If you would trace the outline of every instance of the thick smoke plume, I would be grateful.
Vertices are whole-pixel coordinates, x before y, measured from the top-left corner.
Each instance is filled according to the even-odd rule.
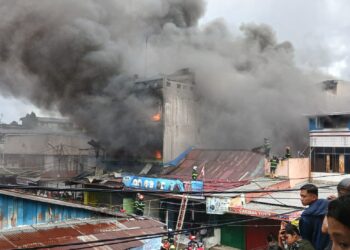
[[[307,138],[301,138],[308,127],[304,114],[318,110],[319,93],[315,85],[319,80],[316,75],[305,74],[294,65],[293,48],[289,42],[279,42],[271,28],[265,25],[245,24],[241,26],[241,34],[233,34],[223,22],[217,21],[198,27],[198,22],[205,10],[205,2],[201,0],[152,0],[140,1],[110,0],[98,1],[88,0],[62,1],[40,0],[2,0],[0,4],[0,87],[3,94],[28,99],[40,108],[56,109],[85,128],[97,138],[108,143],[116,149],[134,150],[157,139],[140,128],[144,117],[150,117],[155,100],[152,96],[140,98],[133,92],[133,75],[152,76],[161,73],[171,73],[181,68],[188,67],[194,71],[201,100],[201,146],[213,148],[250,148],[261,144],[264,137],[270,138],[275,149],[282,148],[288,144],[300,148],[307,146]]]

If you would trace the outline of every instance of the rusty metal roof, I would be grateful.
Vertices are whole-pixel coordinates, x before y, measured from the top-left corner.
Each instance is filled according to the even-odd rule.
[[[191,180],[192,166],[198,166],[199,180],[205,180],[206,183],[210,182],[225,183],[238,183],[246,180],[250,180],[259,177],[264,176],[264,155],[246,150],[212,150],[194,149],[189,153],[181,164],[165,176],[168,177],[178,178],[184,180]],[[201,173],[203,168],[205,173],[203,178]]]
[[[144,244],[139,240],[125,242],[125,241],[118,243],[118,238],[124,237],[145,235],[152,233],[160,233],[165,232],[162,223],[149,219],[136,220],[135,219],[120,221],[113,219],[106,220],[92,220],[68,223],[41,226],[25,227],[15,231],[4,231],[0,233],[0,249],[6,250],[7,249],[36,247],[50,245],[76,243],[116,238],[116,241],[106,242],[108,249],[112,249],[123,250],[141,246]],[[102,243],[88,243],[79,246],[81,247],[94,246],[94,249],[106,249],[106,246],[97,246]],[[66,247],[52,248],[55,249],[70,249],[71,247]]]

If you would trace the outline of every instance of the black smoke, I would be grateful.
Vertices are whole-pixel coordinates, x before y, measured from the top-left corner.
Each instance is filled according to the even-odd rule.
[[[1,0],[0,5],[0,84],[2,93],[29,100],[42,109],[56,109],[63,115],[69,117],[97,138],[111,147],[135,152],[161,138],[144,128],[142,121],[150,117],[159,101],[159,92],[139,96],[134,89],[134,75],[151,76],[161,73],[171,73],[181,68],[190,67],[195,73],[201,105],[200,113],[201,147],[250,148],[262,143],[264,137],[270,138],[276,149],[289,145],[300,149],[307,145],[306,118],[301,115],[319,110],[319,93],[315,86],[319,76],[305,73],[295,66],[293,46],[288,42],[279,42],[271,28],[265,25],[245,24],[241,26],[241,34],[233,34],[222,20],[199,26],[198,22],[205,10],[205,2],[201,0],[158,0],[140,1],[110,0],[98,1],[88,0],[62,1],[40,0]]]

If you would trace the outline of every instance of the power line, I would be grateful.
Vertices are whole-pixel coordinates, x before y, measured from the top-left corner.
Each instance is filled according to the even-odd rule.
[[[74,246],[90,244],[99,243],[103,243],[116,241],[123,240],[129,240],[124,242],[119,242],[107,244],[104,244],[92,246],[89,248],[93,247],[118,244],[138,240],[139,240],[145,237],[147,238],[152,236],[159,237],[170,234],[168,233],[170,232],[162,232],[164,233],[159,233],[139,235],[129,236],[125,237],[121,237],[117,239],[113,238],[84,242],[71,243],[63,244],[55,244],[43,246],[32,248],[16,248],[12,250],[16,250],[23,249],[30,250],[60,247]],[[205,226],[193,228],[191,229],[197,231],[202,229],[206,229],[219,227],[227,225],[232,225],[246,222],[264,220],[262,219],[267,219],[275,217],[277,215],[270,215],[272,216],[259,217],[247,219],[240,220],[235,222],[222,223],[214,225],[209,226]],[[180,233],[188,231],[187,229],[184,229],[180,230],[175,230],[170,233],[172,234],[180,234]],[[278,214],[280,216],[299,211],[300,210],[294,210],[296,211],[291,211],[286,213]]]
[[[206,194],[236,194],[259,193],[282,192],[286,192],[299,191],[301,188],[281,189],[268,189],[260,190],[262,189],[250,190],[229,190],[199,191],[181,191],[173,192],[175,191],[149,190],[141,190],[135,189],[131,190],[119,190],[103,188],[58,188],[39,186],[10,185],[0,185],[0,189],[11,189],[34,190],[41,190],[52,191],[65,192],[63,191],[72,192],[95,192],[112,193],[116,193],[131,194],[140,192],[150,194],[172,194],[176,195],[187,194],[199,195]],[[318,187],[318,189],[334,187],[338,185],[327,185]]]

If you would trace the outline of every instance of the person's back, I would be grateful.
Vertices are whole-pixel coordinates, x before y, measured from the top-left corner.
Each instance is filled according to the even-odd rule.
[[[280,249],[278,245],[278,243],[275,237],[271,232],[267,237],[268,246],[267,249],[270,250],[278,250]]]
[[[324,199],[318,199],[318,191],[317,187],[311,184],[305,184],[300,190],[301,201],[304,206],[308,205],[309,207],[304,210],[301,216],[299,224],[300,232],[303,239],[310,241],[316,250],[324,250],[329,243],[330,240],[328,235],[322,233],[322,224],[325,216],[327,212],[328,201]]]

